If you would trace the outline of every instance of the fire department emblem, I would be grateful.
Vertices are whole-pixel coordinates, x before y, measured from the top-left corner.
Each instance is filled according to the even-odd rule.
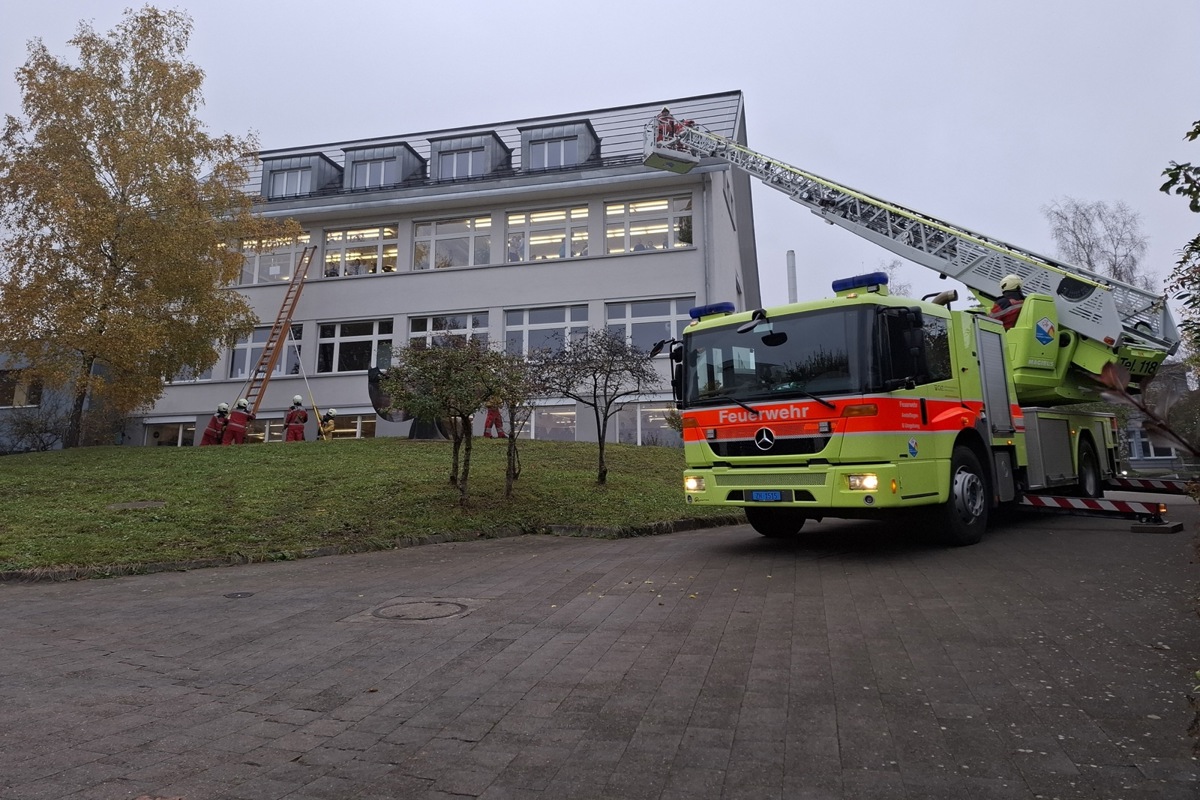
[[[1035,330],[1035,337],[1040,344],[1046,345],[1053,341],[1055,337],[1055,327],[1052,321],[1048,317],[1044,317],[1036,323]]]
[[[765,451],[770,450],[773,446],[775,442],[775,435],[769,428],[761,428],[755,434],[754,441],[759,450]]]
[[[909,456],[915,458],[918,454],[918,444],[916,438],[910,438],[908,442],[908,452]]]

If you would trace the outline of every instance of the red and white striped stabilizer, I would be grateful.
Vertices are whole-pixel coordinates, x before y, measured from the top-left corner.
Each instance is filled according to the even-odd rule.
[[[1023,495],[1020,500],[1020,505],[1060,510],[1077,510],[1093,512],[1106,512],[1115,514],[1148,516],[1157,519],[1166,512],[1166,506],[1160,503],[1057,496],[1037,495]]]
[[[1158,492],[1172,494],[1187,494],[1189,482],[1180,480],[1117,478],[1111,478],[1107,483],[1107,487],[1115,490],[1151,492]]]

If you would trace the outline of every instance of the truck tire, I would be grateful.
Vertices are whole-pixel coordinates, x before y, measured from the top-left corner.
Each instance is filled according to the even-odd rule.
[[[802,513],[794,509],[751,507],[746,507],[745,511],[748,522],[758,533],[768,537],[779,537],[792,536],[798,533],[802,527],[806,518]]]
[[[988,522],[989,502],[986,479],[979,461],[973,450],[963,445],[959,445],[954,448],[951,465],[951,481],[949,497],[936,513],[937,530],[944,544],[955,546],[965,546],[975,544],[981,540]]]
[[[1077,492],[1079,496],[1091,498],[1099,498],[1103,496],[1103,488],[1098,458],[1095,448],[1090,439],[1085,438],[1080,441],[1078,456],[1078,483]]]

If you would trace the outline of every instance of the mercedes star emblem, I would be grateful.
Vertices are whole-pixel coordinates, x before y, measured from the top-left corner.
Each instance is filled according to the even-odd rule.
[[[754,440],[757,447],[762,451],[766,451],[772,448],[775,442],[775,435],[769,428],[761,428],[755,433]]]

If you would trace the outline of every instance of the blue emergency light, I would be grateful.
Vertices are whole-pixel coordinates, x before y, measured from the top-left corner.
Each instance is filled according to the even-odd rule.
[[[690,308],[689,314],[692,319],[698,320],[707,316],[719,314],[732,314],[735,310],[735,304],[728,301]]]
[[[887,285],[888,281],[888,277],[886,273],[881,271],[834,280],[832,284],[833,292],[838,293],[872,286],[883,285]]]

